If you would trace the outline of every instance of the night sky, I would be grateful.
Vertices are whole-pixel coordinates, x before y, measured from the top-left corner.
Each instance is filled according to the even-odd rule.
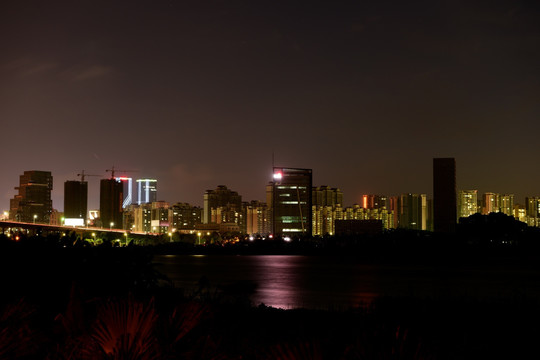
[[[26,170],[51,170],[54,177],[53,207],[63,211],[63,183],[82,171],[107,176],[105,169],[138,170],[124,175],[157,178],[159,200],[202,205],[204,191],[223,184],[240,193],[244,200],[265,200],[265,184],[271,180],[272,152],[277,166],[313,168],[313,184],[342,188],[346,205],[360,202],[361,194],[377,193],[391,195],[408,192],[432,194],[432,157],[456,157],[458,189],[514,193],[519,204],[525,196],[540,196],[540,1],[532,1],[204,1],[24,1],[0,1],[0,129],[2,136],[1,209],[8,209],[20,176]],[[90,177],[89,207],[99,207],[99,177]]]

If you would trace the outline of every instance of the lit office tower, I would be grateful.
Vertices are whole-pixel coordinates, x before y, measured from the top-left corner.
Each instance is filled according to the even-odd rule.
[[[66,181],[64,184],[64,216],[66,220],[66,224],[69,224],[69,219],[74,219],[73,224],[84,225],[86,221],[87,211],[88,181]],[[81,220],[83,222],[76,222]]]
[[[10,202],[10,220],[25,222],[49,223],[52,210],[51,192],[53,188],[53,179],[51,172],[34,170],[32,171],[25,171],[20,177],[19,186],[14,188],[19,191]]]
[[[486,215],[490,213],[496,213],[500,211],[500,195],[496,193],[489,192],[483,194],[483,202],[482,200],[483,205],[482,214]]]
[[[100,216],[102,227],[107,228],[123,229],[123,210],[122,206],[124,198],[123,197],[123,184],[121,180],[116,178],[109,179],[102,179],[100,183]]]
[[[434,228],[435,232],[455,232],[457,214],[456,183],[456,164],[454,158],[433,158],[433,192]]]
[[[136,179],[137,185],[137,203],[139,204],[157,202],[157,180],[153,179]]]
[[[271,210],[273,229],[273,234],[278,236],[305,235],[312,235],[312,169],[285,168],[273,167],[273,181],[267,189],[267,202]]]
[[[478,212],[478,207],[477,190],[460,190],[458,197],[458,218],[464,217],[468,217]]]
[[[238,213],[241,211],[242,203],[242,197],[235,191],[228,189],[225,185],[220,185],[214,190],[207,190],[204,195],[203,202],[204,202],[203,219],[203,223],[207,224],[213,222],[217,222],[215,218],[212,222],[212,211],[216,212],[219,207],[219,212],[234,212]],[[228,220],[223,222],[229,222]]]
[[[427,196],[424,194],[402,194],[397,199],[397,209],[398,227],[401,228],[415,230],[428,230],[428,207]]]

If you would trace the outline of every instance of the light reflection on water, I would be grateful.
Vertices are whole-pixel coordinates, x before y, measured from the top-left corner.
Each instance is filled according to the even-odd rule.
[[[174,283],[176,287],[184,289],[189,292],[193,292],[203,275],[210,282],[210,286],[215,288],[241,282],[255,283],[255,292],[249,297],[253,304],[257,305],[263,303],[268,306],[283,308],[292,308],[303,307],[314,308],[345,307],[356,306],[370,302],[376,294],[367,289],[372,282],[368,277],[372,275],[369,271],[357,272],[351,264],[337,264],[334,259],[330,260],[324,257],[315,257],[284,255],[232,256],[209,256],[203,257],[177,255],[173,256],[157,256],[155,261],[160,264],[158,269],[167,275]]]
[[[343,309],[370,304],[375,297],[387,295],[392,296],[435,297],[455,297],[492,298],[524,295],[540,298],[540,270],[517,264],[505,265],[500,264],[459,266],[454,264],[438,265],[372,265],[356,261],[353,257],[275,255],[233,256],[211,256],[168,255],[155,257],[159,269],[172,280],[177,288],[182,288],[188,293],[193,293],[203,275],[208,281],[211,289],[217,289],[240,283],[255,285],[249,299],[255,306],[263,303],[268,306],[288,309],[300,307],[326,309],[333,307]]]

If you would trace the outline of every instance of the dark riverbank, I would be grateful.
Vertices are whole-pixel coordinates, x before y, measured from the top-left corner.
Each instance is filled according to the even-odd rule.
[[[0,357],[4,359],[163,359],[171,358],[200,359],[465,359],[492,358],[524,358],[537,350],[537,341],[540,331],[537,325],[540,318],[539,303],[535,300],[524,298],[507,299],[503,301],[478,301],[471,299],[444,299],[378,298],[367,308],[350,309],[345,311],[323,310],[281,310],[262,306],[250,307],[238,299],[222,296],[204,299],[188,299],[170,290],[156,291],[152,297],[129,295],[110,297],[90,297],[82,295],[76,285],[57,311],[51,311],[51,304],[35,303],[25,298],[2,306],[0,322]]]
[[[145,247],[133,246],[118,248],[107,245],[95,247],[79,242],[37,237],[17,242],[4,238],[0,239],[0,270],[3,290],[0,296],[0,358],[37,359],[98,359],[115,358],[152,359],[175,358],[210,359],[357,359],[390,358],[418,359],[495,358],[523,358],[537,349],[536,342],[540,334],[540,300],[529,293],[514,293],[510,296],[478,298],[473,296],[380,296],[364,307],[282,310],[252,303],[242,287],[225,287],[213,292],[202,286],[200,291],[186,293],[175,287],[156,270],[153,255],[176,245],[166,244]],[[420,237],[414,242],[385,240],[381,243],[363,239],[339,256],[377,264],[446,263],[458,268],[470,264],[510,268],[538,269],[538,257],[531,251],[537,244],[460,242],[445,246],[445,240],[424,246],[426,238]],[[242,245],[195,247],[185,244],[176,244],[179,249],[218,254],[237,253]],[[299,243],[293,243],[280,248],[289,251]]]

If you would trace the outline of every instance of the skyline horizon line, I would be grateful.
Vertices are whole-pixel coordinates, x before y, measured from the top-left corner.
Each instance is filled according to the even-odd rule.
[[[362,205],[362,196],[367,195],[373,195],[394,197],[406,194],[411,194],[426,195],[428,199],[433,199],[433,188],[432,192],[426,191],[412,191],[390,192],[386,191],[378,192],[362,192],[357,201],[347,203],[343,202],[343,207],[351,207],[355,205]],[[64,212],[63,205],[64,193],[62,188],[55,190],[54,184],[51,194],[51,199],[57,198],[53,202],[53,204],[61,203],[61,207],[53,207],[53,209],[60,212]],[[511,195],[517,198],[514,191],[508,192],[488,191],[484,190],[480,191],[481,187],[465,188],[457,187],[456,196],[461,191],[476,191],[480,194],[488,194],[492,193],[500,195]],[[203,201],[204,193],[214,189],[205,189],[200,196],[200,202],[177,200],[172,201],[157,197],[157,201],[163,201],[170,204],[183,203],[187,203],[194,206],[203,207]],[[154,176],[137,178],[128,176],[120,175],[113,178],[130,178],[138,180],[149,179],[156,180],[159,184],[159,178]],[[540,195],[536,194],[521,195],[523,203],[516,201],[514,205],[523,205],[527,197],[539,197]],[[245,197],[239,191],[232,188],[224,183],[217,183],[216,188],[219,186],[225,186],[229,189],[237,192],[241,197]],[[324,184],[320,184],[312,187],[318,187],[327,186],[339,189],[344,193],[343,188],[339,186],[335,186]],[[294,167],[277,166],[273,166],[269,179],[273,179],[273,172],[274,168],[292,168]],[[265,202],[265,199],[256,199],[244,200],[243,198],[243,202],[247,202],[256,201]],[[88,202],[90,205],[90,200],[99,200],[99,190],[98,195],[93,198],[88,196]],[[99,201],[97,201],[98,206],[89,206],[89,210],[99,209]],[[45,170],[23,170],[26,171],[46,171],[50,172],[54,179],[53,171]],[[82,181],[80,180],[61,180],[61,184],[70,181]],[[263,187],[263,189],[273,181],[269,180]],[[14,192],[7,200],[11,199],[15,196]],[[106,173],[100,180],[107,179]],[[123,171],[114,170],[120,173]],[[18,185],[12,188],[17,189]],[[59,198],[63,201],[58,202]],[[92,182],[85,181],[89,184]],[[112,179],[112,176],[107,178]],[[159,193],[159,186],[157,192]],[[9,212],[9,202],[8,207]]]

